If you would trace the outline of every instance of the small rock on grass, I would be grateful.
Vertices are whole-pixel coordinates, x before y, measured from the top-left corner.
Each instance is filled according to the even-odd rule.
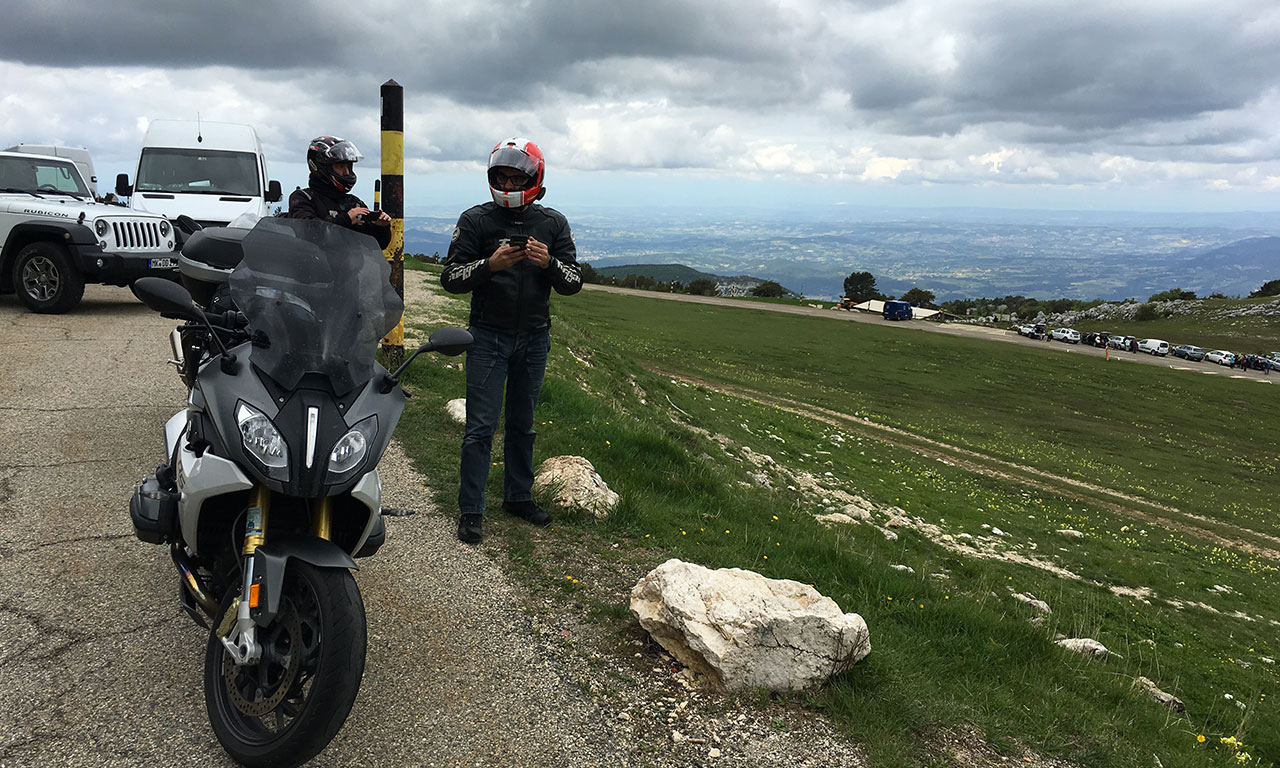
[[[1135,686],[1146,693],[1151,699],[1162,705],[1179,713],[1185,712],[1185,705],[1180,699],[1162,690],[1152,681],[1145,677],[1141,676],[1135,679]]]
[[[1110,651],[1100,642],[1091,638],[1064,638],[1056,641],[1056,644],[1071,651],[1096,658],[1103,659],[1109,656],[1122,657]]]

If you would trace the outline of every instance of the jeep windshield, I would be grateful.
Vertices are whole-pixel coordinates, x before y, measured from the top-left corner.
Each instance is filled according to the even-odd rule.
[[[147,147],[142,151],[135,191],[187,194],[199,194],[256,197],[262,194],[255,154],[247,152]]]
[[[34,194],[61,194],[87,198],[90,194],[74,164],[70,162],[28,155],[17,157],[10,155],[0,155],[0,188],[6,191],[23,192]]]

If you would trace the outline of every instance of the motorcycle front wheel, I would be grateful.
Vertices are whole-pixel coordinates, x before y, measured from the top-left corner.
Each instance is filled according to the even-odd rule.
[[[367,640],[364,606],[353,577],[346,569],[318,568],[294,559],[290,564],[283,585],[280,611],[272,624],[256,631],[263,652],[259,663],[237,667],[214,631],[210,633],[207,647],[204,682],[206,706],[215,735],[229,755],[242,764],[255,767],[287,768],[303,763],[322,751],[341,728],[355,701],[363,672]],[[233,603],[230,596],[223,604],[212,626],[216,628]]]

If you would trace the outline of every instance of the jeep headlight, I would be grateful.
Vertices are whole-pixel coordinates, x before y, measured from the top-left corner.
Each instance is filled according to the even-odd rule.
[[[94,229],[96,234],[100,237],[105,237],[109,228],[108,222],[104,219],[97,219],[94,223]]]
[[[168,220],[162,220],[159,224],[159,232],[162,237],[167,237],[170,230],[170,226]]]
[[[334,445],[329,456],[326,481],[336,482],[363,463],[377,433],[377,415],[366,418],[358,423],[339,439]]]
[[[245,450],[266,467],[276,468],[288,467],[288,449],[283,437],[269,419],[260,411],[241,401],[237,403],[236,417]]]

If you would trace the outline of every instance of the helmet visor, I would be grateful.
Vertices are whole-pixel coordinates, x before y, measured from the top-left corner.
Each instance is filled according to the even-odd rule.
[[[495,150],[490,156],[489,165],[490,177],[495,169],[501,167],[515,169],[527,175],[531,181],[536,180],[537,166],[533,158],[520,149],[510,146],[504,146]]]
[[[327,161],[331,163],[337,163],[348,162],[353,163],[362,160],[363,156],[359,149],[350,141],[344,139],[330,147],[324,152],[324,156]]]

